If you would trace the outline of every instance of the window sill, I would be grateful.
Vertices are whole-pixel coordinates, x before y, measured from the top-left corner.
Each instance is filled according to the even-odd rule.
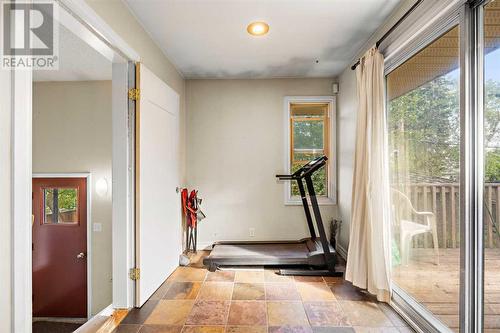
[[[332,206],[336,205],[336,201],[332,198],[323,197],[319,197],[318,199],[317,197],[318,205],[321,206]],[[298,198],[287,198],[285,201],[285,206],[302,206],[302,202],[300,198],[296,197]],[[309,200],[308,198],[309,204],[310,207],[311,205]]]

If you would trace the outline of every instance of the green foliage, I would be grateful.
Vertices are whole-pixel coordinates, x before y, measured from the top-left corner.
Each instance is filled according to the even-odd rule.
[[[487,147],[495,148],[499,148],[500,136],[498,132],[498,128],[500,121],[500,81],[488,80],[485,86],[485,105],[484,112],[485,122],[484,126],[485,138],[485,143]]]
[[[60,211],[63,210],[73,210],[76,208],[77,198],[77,190],[75,189],[59,189],[58,197],[59,199],[59,207]]]
[[[485,182],[500,182],[500,136],[499,132],[500,118],[500,81],[488,80],[485,87],[485,102],[484,115],[485,119],[484,130],[484,142],[486,147],[485,160],[486,164],[485,171]]]
[[[306,163],[315,158],[324,154],[324,120],[315,120],[304,118],[305,120],[293,121],[293,135],[294,161],[291,168],[292,173],[296,171]],[[326,166],[316,172],[312,178],[315,190],[317,196],[327,196],[327,177]],[[298,186],[296,182],[292,182],[291,187],[292,196],[300,196]],[[304,187],[306,187],[305,182],[304,183]]]
[[[315,120],[316,121],[294,121],[293,131],[294,143],[294,149],[323,149],[323,145],[324,137],[323,132],[324,122]]]
[[[459,168],[459,106],[458,81],[444,76],[435,79],[389,102],[389,113],[388,122],[391,150],[391,168],[395,170],[432,177],[446,177],[453,181]]]
[[[58,206],[60,212],[63,211],[73,210],[76,209],[77,199],[77,190],[69,188],[61,188],[57,190]],[[54,189],[45,189],[45,210],[48,214],[52,213],[52,209],[54,204],[53,198],[54,194]]]
[[[316,195],[319,196],[327,196],[327,187],[328,189],[327,182],[326,172],[327,164],[323,167],[314,174],[312,178]],[[299,196],[300,194],[297,183],[296,181],[291,181],[292,196]],[[296,163],[292,165],[292,173],[298,170],[303,164],[301,163]],[[304,180],[304,186],[306,193],[308,192],[306,185]]]
[[[485,171],[485,182],[489,183],[498,182],[499,182],[500,178],[500,151],[496,150],[494,151],[490,151],[486,152],[485,159],[486,164]]]
[[[460,138],[459,119],[459,86],[457,80],[449,76],[444,76],[435,79],[393,100],[388,103],[388,122],[391,159],[391,168],[394,177],[398,173],[410,173],[422,176],[447,178],[452,182],[458,181],[459,169]],[[485,87],[485,103],[484,140],[486,152],[485,181],[490,182],[500,182],[500,137],[498,128],[500,124],[500,82],[488,80]]]

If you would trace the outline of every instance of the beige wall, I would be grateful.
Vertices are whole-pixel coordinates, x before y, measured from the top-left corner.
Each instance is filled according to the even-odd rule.
[[[341,228],[338,238],[339,244],[344,250],[348,249],[350,227],[351,209],[352,185],[354,166],[355,142],[356,138],[357,102],[356,78],[355,73],[350,68],[345,70],[339,78],[340,91],[337,102],[338,108],[338,173],[339,177],[338,186],[338,201],[339,215],[343,222]]]
[[[357,109],[357,92],[355,71],[351,70],[350,65],[339,76],[338,113],[338,172],[339,176],[338,189],[338,202],[339,216],[343,222],[339,236],[339,245],[347,251],[349,242],[351,211],[352,187],[356,133]],[[384,23],[369,39],[352,62],[353,63],[371,47],[375,44],[378,39],[414,4],[415,0],[403,0]],[[415,11],[414,15],[410,16],[402,25],[400,30],[391,34],[384,44],[392,47],[406,32],[416,28],[411,22],[421,17]],[[424,1],[424,4],[418,7],[421,9],[434,2],[432,1]],[[380,46],[384,54],[384,45]]]
[[[207,217],[199,227],[199,241],[201,246],[217,240],[253,240],[296,239],[307,236],[307,227],[302,206],[284,206],[284,185],[276,182],[275,175],[284,172],[284,137],[285,123],[283,105],[285,96],[312,95],[331,95],[332,79],[273,79],[271,80],[188,80],[186,85],[188,118],[187,119],[187,174],[189,185],[200,190],[200,196],[204,199],[203,207]],[[322,206],[324,220],[327,221],[336,216],[336,206]],[[255,238],[249,238],[249,228],[255,228]]]
[[[112,160],[111,81],[81,81],[79,82],[39,82],[34,84],[33,91],[33,173],[52,173],[91,172],[92,181],[88,187],[91,191],[91,222],[102,224],[102,232],[91,232],[90,236],[92,241],[92,315],[112,303],[112,262],[111,231],[112,213],[111,198]],[[107,195],[101,197],[94,191],[96,181],[104,177],[108,181],[109,189]]]
[[[185,139],[186,116],[185,107],[185,80],[178,71],[139,23],[122,0],[85,0],[88,5],[131,47],[140,55],[141,62],[166,83],[180,95],[180,146],[181,174],[182,182],[186,181],[185,174],[186,146]]]

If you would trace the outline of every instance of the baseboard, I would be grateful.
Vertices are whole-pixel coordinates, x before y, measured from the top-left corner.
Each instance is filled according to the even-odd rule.
[[[115,309],[114,310],[113,304],[109,304],[109,305],[100,311],[97,315],[106,316],[110,316],[114,313]]]
[[[348,254],[347,250],[342,246],[343,245],[337,244],[336,248],[337,252],[343,259],[347,261],[347,252]]]
[[[116,328],[125,317],[130,309],[115,309],[112,304],[111,304],[102,310],[97,314],[91,318],[83,325],[78,328],[74,333],[108,333],[115,332]]]
[[[87,322],[89,320],[86,318],[75,318],[55,317],[33,317],[32,320],[34,322],[53,322],[70,323],[83,324]]]
[[[96,315],[93,317],[88,321],[77,329],[74,333],[85,333],[98,332],[106,323],[111,317],[110,316]]]

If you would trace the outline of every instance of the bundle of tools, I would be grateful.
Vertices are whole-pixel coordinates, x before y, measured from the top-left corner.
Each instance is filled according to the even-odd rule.
[[[205,214],[201,211],[200,207],[202,200],[201,198],[198,198],[198,190],[193,190],[188,194],[188,189],[184,188],[182,191],[182,202],[183,212],[185,216],[186,224],[186,245],[185,252],[196,252],[197,248],[197,226],[200,221],[205,218]]]

